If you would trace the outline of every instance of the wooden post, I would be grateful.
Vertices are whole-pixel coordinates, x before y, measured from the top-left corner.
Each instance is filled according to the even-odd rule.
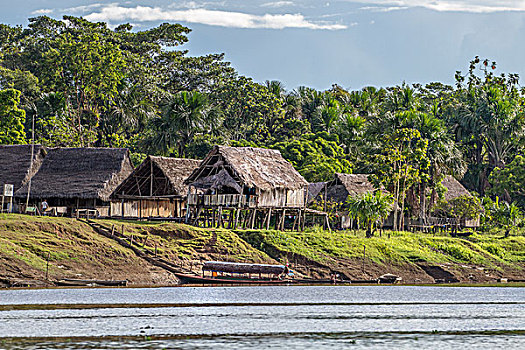
[[[257,213],[257,209],[255,209],[254,208],[253,213],[251,224],[251,229],[254,229],[256,218]]]
[[[283,209],[283,212],[281,224],[281,230],[284,231],[285,225],[286,213],[286,209]]]
[[[112,225],[111,236],[114,236],[115,229],[115,225]]]
[[[325,214],[326,225],[327,229],[331,232],[331,229],[328,217],[328,214]]]
[[[121,231],[121,235],[124,236],[124,226],[122,223]]]
[[[363,253],[363,263],[362,270],[364,276],[365,273],[365,267],[366,251],[366,247],[367,246],[363,245],[364,248]]]
[[[292,227],[292,231],[295,231],[296,226],[299,215],[295,215],[295,216]]]
[[[48,252],[46,264],[46,280],[49,280],[49,274],[48,276],[49,266],[50,252]]]
[[[269,230],[271,218],[272,208],[269,208],[268,214],[267,217],[266,226],[266,230]]]
[[[130,246],[134,245],[133,244],[133,233],[130,237]]]
[[[218,220],[218,226],[225,228],[224,227],[224,226],[222,207],[219,207]]]
[[[188,189],[186,201],[186,216],[185,223],[187,224],[189,220],[190,208],[190,203],[189,205],[190,200],[189,200],[191,192],[191,186],[188,186]]]
[[[216,225],[216,210],[217,209],[213,208],[212,213],[212,227],[214,227],[215,229]]]

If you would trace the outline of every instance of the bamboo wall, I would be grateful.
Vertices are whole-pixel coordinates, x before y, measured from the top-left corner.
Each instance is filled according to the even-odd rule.
[[[185,205],[185,201],[175,200],[170,201],[169,199],[161,200],[127,200],[123,202],[111,201],[111,216],[116,217],[142,218],[155,217],[183,217],[186,211]],[[123,208],[124,213],[121,212]]]

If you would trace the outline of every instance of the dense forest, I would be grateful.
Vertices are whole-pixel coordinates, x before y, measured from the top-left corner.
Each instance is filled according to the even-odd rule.
[[[436,203],[442,190],[441,181],[446,175],[453,175],[477,196],[471,201],[465,201],[448,210],[463,211],[478,207],[493,208],[490,215],[509,226],[514,225],[525,202],[525,159],[522,155],[525,137],[524,108],[525,97],[516,74],[496,74],[496,62],[475,56],[467,72],[455,71],[455,86],[450,86],[437,82],[376,88],[371,86],[350,92],[335,84],[325,92],[302,86],[288,92],[278,80],[261,84],[237,73],[220,53],[192,58],[183,47],[190,29],[178,24],[166,24],[144,31],[133,31],[131,24],[122,24],[111,30],[106,23],[93,23],[77,17],[65,16],[62,21],[42,16],[29,19],[28,27],[0,25],[0,144],[21,144],[30,142],[33,132],[36,142],[47,146],[88,147],[128,147],[137,163],[148,154],[194,158],[203,158],[213,145],[250,146],[278,149],[309,182],[330,180],[335,172],[375,174],[370,178],[377,186],[390,189],[398,204],[414,213],[431,210],[427,203]]]

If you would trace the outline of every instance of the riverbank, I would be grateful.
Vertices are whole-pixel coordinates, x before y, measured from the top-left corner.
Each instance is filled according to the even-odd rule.
[[[288,232],[259,230],[235,231],[224,229],[202,229],[181,224],[100,220],[95,220],[98,225],[125,235],[135,246],[157,253],[159,257],[183,268],[199,271],[201,261],[210,260],[262,263],[288,263],[298,274],[314,278],[327,278],[334,272],[347,279],[372,279],[386,273],[393,273],[403,278],[403,283],[411,284],[443,282],[482,283],[493,283],[502,278],[525,280],[525,236],[503,238],[499,235],[474,234],[464,238],[419,233],[397,232],[386,232],[381,236],[366,239],[363,232],[330,232],[314,229],[303,232]],[[50,282],[66,278],[112,280],[127,280],[129,285],[173,285],[178,283],[171,273],[139,257],[132,249],[98,233],[89,224],[70,218],[35,217],[0,214],[0,284],[4,286],[50,286]]]

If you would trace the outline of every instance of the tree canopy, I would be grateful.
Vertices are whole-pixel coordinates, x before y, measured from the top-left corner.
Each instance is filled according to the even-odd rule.
[[[28,27],[0,25],[0,144],[28,143],[34,118],[35,140],[47,146],[77,146],[128,147],[138,160],[149,154],[185,157],[202,157],[213,145],[252,146],[277,149],[311,182],[331,180],[335,172],[375,174],[371,177],[377,188],[382,187],[393,194],[394,210],[424,217],[439,199],[441,179],[451,174],[473,191],[525,206],[522,190],[525,186],[525,177],[522,173],[525,135],[525,99],[517,74],[496,74],[496,62],[474,57],[466,73],[455,72],[456,85],[451,86],[438,82],[407,84],[377,88],[371,86],[352,91],[335,84],[325,92],[302,86],[288,91],[279,81],[258,82],[237,73],[219,52],[192,58],[184,48],[190,29],[179,24],[166,23],[146,30],[135,30],[128,22],[113,28],[102,22],[94,23],[78,17],[66,16],[59,20],[42,16],[29,19]]]

